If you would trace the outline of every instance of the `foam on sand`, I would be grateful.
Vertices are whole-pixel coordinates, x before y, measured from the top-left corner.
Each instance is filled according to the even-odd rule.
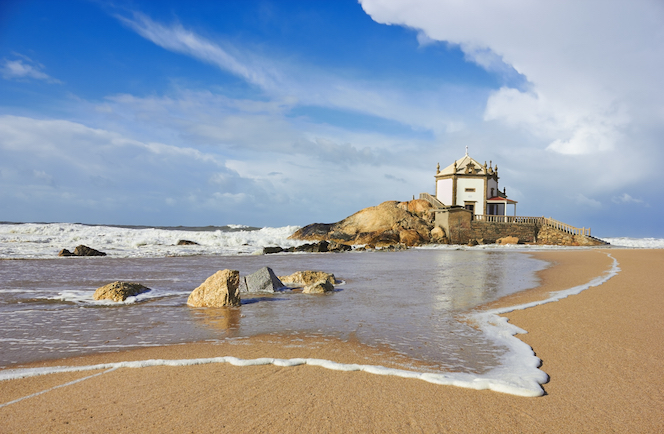
[[[620,272],[616,259],[609,255],[613,260],[612,268],[602,275],[585,284],[554,292],[545,300],[507,307],[469,313],[467,319],[475,323],[483,332],[496,341],[507,346],[509,350],[503,357],[499,366],[482,375],[462,373],[440,373],[420,372],[374,365],[344,364],[329,360],[308,358],[281,359],[273,358],[241,359],[232,356],[207,358],[171,360],[159,359],[132,361],[82,366],[65,366],[0,370],[0,381],[59,373],[105,370],[112,370],[122,368],[141,368],[159,366],[189,366],[216,363],[227,363],[237,366],[273,365],[283,367],[310,365],[338,371],[361,371],[378,375],[388,375],[418,379],[436,384],[454,386],[479,390],[487,389],[514,395],[531,397],[543,395],[542,385],[548,380],[548,375],[539,369],[541,362],[535,355],[531,347],[514,336],[527,331],[509,323],[507,319],[499,315],[560,300],[589,288],[599,286]]]

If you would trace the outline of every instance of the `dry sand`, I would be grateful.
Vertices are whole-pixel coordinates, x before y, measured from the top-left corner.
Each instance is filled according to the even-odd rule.
[[[585,283],[611,267],[607,252],[619,260],[621,272],[604,284],[557,302],[507,314],[511,322],[529,331],[518,337],[533,347],[551,381],[544,385],[546,395],[536,398],[524,398],[488,391],[478,391],[435,385],[418,380],[374,375],[362,372],[338,372],[310,366],[281,368],[273,366],[237,367],[225,364],[115,370],[74,384],[63,386],[0,408],[0,432],[428,432],[535,432],[539,433],[622,432],[664,432],[664,396],[661,369],[664,351],[664,250],[609,250],[555,251],[533,254],[555,265],[541,272],[541,287],[499,301],[507,305],[545,298],[547,293]],[[382,363],[389,358],[396,364],[404,362],[387,350],[328,339],[294,339],[268,336],[229,344],[193,344],[148,349],[35,364],[36,366],[98,363],[102,361],[139,360],[151,358],[187,358],[232,355],[243,358],[270,357],[315,357],[353,363]],[[0,382],[0,403],[5,403],[95,374],[86,372],[45,376]]]

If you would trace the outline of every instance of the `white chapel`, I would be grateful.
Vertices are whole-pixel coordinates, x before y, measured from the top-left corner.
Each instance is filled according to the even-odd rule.
[[[498,166],[491,167],[491,161],[488,167],[486,163],[482,164],[470,157],[467,148],[465,156],[452,164],[441,170],[439,164],[435,178],[436,185],[435,196],[444,206],[461,206],[469,210],[474,215],[507,215],[507,205],[514,205],[514,213],[516,217],[516,201],[507,198],[505,189],[501,192],[498,186]]]

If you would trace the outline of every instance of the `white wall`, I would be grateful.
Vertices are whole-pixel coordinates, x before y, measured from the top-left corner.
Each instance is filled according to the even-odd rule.
[[[483,214],[483,206],[486,196],[484,189],[484,179],[460,178],[457,181],[457,205],[463,206],[465,201],[476,202],[475,207],[475,214]],[[476,192],[465,192],[466,188],[474,188]]]
[[[491,188],[495,189],[494,190],[494,196],[497,196],[498,190],[498,183],[497,181],[493,179],[489,179],[487,187],[486,198],[490,198],[491,196]]]
[[[450,178],[448,179],[441,179],[437,180],[437,199],[443,203],[443,204],[448,206],[452,205],[452,179]]]

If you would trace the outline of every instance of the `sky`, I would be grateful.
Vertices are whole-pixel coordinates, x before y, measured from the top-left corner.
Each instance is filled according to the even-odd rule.
[[[388,200],[408,200],[422,192],[434,193],[436,165],[446,166],[465,155],[499,166],[500,185],[517,204],[517,215],[551,217],[576,227],[591,227],[594,236],[663,237],[664,193],[659,165],[664,161],[664,3],[657,0],[459,1],[451,0],[219,1],[68,0],[60,1],[0,1],[0,221],[185,226],[240,224],[262,227],[336,222],[361,209]]]

